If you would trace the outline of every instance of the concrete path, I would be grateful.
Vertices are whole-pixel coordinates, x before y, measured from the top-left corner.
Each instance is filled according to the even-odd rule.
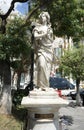
[[[62,130],[84,130],[84,107],[76,107],[76,105],[73,109],[73,107],[66,106],[68,107],[64,107],[60,108],[59,113],[60,116],[63,117],[62,120],[64,123],[62,123]],[[65,126],[63,125],[66,124]],[[67,122],[64,122],[65,121]]]

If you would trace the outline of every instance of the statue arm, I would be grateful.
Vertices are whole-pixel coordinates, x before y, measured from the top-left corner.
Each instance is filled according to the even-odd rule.
[[[47,35],[47,31],[45,29],[44,31],[34,30],[34,38],[37,40],[41,38],[46,36]]]

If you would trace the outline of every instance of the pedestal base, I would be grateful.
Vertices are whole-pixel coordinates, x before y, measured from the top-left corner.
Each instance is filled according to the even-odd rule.
[[[28,110],[28,121],[27,130],[59,130],[59,124],[58,111],[61,106],[64,106],[68,104],[68,101],[64,100],[65,99],[60,98],[54,89],[48,89],[45,91],[40,90],[36,90],[30,91],[30,92],[29,96],[23,98],[22,102],[22,106],[26,107]]]
[[[37,122],[34,127],[33,130],[57,130],[55,124],[54,125],[53,121],[48,121],[50,122],[46,121],[48,122],[44,121],[40,121],[42,122]]]

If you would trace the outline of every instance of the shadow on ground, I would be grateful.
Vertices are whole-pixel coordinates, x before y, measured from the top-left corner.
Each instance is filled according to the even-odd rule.
[[[13,106],[12,110],[12,114],[17,120],[21,121],[25,120],[25,119],[27,115],[27,109],[22,108],[19,106]]]

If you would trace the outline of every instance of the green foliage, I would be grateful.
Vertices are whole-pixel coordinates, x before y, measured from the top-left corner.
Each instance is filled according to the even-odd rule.
[[[28,57],[30,57],[31,44],[30,41],[31,43],[30,39],[30,35],[29,38],[27,32],[28,28],[27,27],[23,28],[21,28],[23,24],[24,20],[25,19],[23,19],[16,17],[12,20],[10,20],[7,26],[7,31],[5,35],[2,35],[1,33],[0,38],[0,59],[3,60],[10,60],[8,61],[12,62],[12,60],[13,60],[13,63],[11,63],[12,66],[13,67],[17,68],[17,67],[21,69],[20,64],[22,65],[24,65],[20,63],[24,60],[27,60]],[[17,64],[15,60],[15,63],[14,60],[12,59],[19,59],[17,60]]]
[[[73,23],[75,26],[75,33],[73,37],[73,41],[77,43],[79,41],[81,40],[79,39],[82,39],[84,35],[84,0],[80,0],[79,2],[78,0],[77,8],[74,13],[75,13],[76,20],[75,23]]]
[[[75,0],[54,0],[49,4],[47,6],[49,14],[50,12],[52,25],[54,32],[54,34],[58,36],[65,36],[65,35],[69,38],[71,35],[74,39],[75,42],[75,40],[78,41],[79,41],[82,36],[84,36],[84,3],[83,5],[84,1],[84,0],[79,0],[81,1]]]
[[[70,33],[71,29],[70,27],[72,26],[72,22],[73,18],[72,19],[73,15],[73,12],[76,7],[75,8],[74,0],[70,1],[71,0],[64,0],[66,1],[62,0],[56,0],[58,1],[53,0],[52,4],[50,6],[49,11],[51,15],[51,20],[53,25],[54,31],[56,34],[56,35],[60,36],[61,34],[61,36],[66,35],[66,32],[68,36],[69,34],[67,33]]]
[[[71,72],[73,76],[73,78],[78,79],[84,80],[84,46],[83,45],[81,46],[77,47],[79,48],[74,48],[71,50],[69,50],[65,52],[63,57],[61,58],[60,69],[62,69],[64,71],[64,75],[68,75],[68,77]]]
[[[20,56],[20,54],[28,54],[30,49],[30,43],[29,39],[27,35],[27,26],[26,28],[22,28],[21,27],[22,25],[24,20],[20,18],[16,18],[12,21],[11,22],[8,27],[7,32],[7,36],[9,40],[9,42],[12,46],[12,48],[11,52],[15,51],[14,52],[15,57]],[[21,32],[20,29],[20,27],[21,28]]]
[[[24,89],[12,90],[12,96],[13,94],[12,99],[12,101],[15,106],[17,105],[21,105],[22,98],[25,96],[28,96],[29,92],[28,87],[27,87]]]

